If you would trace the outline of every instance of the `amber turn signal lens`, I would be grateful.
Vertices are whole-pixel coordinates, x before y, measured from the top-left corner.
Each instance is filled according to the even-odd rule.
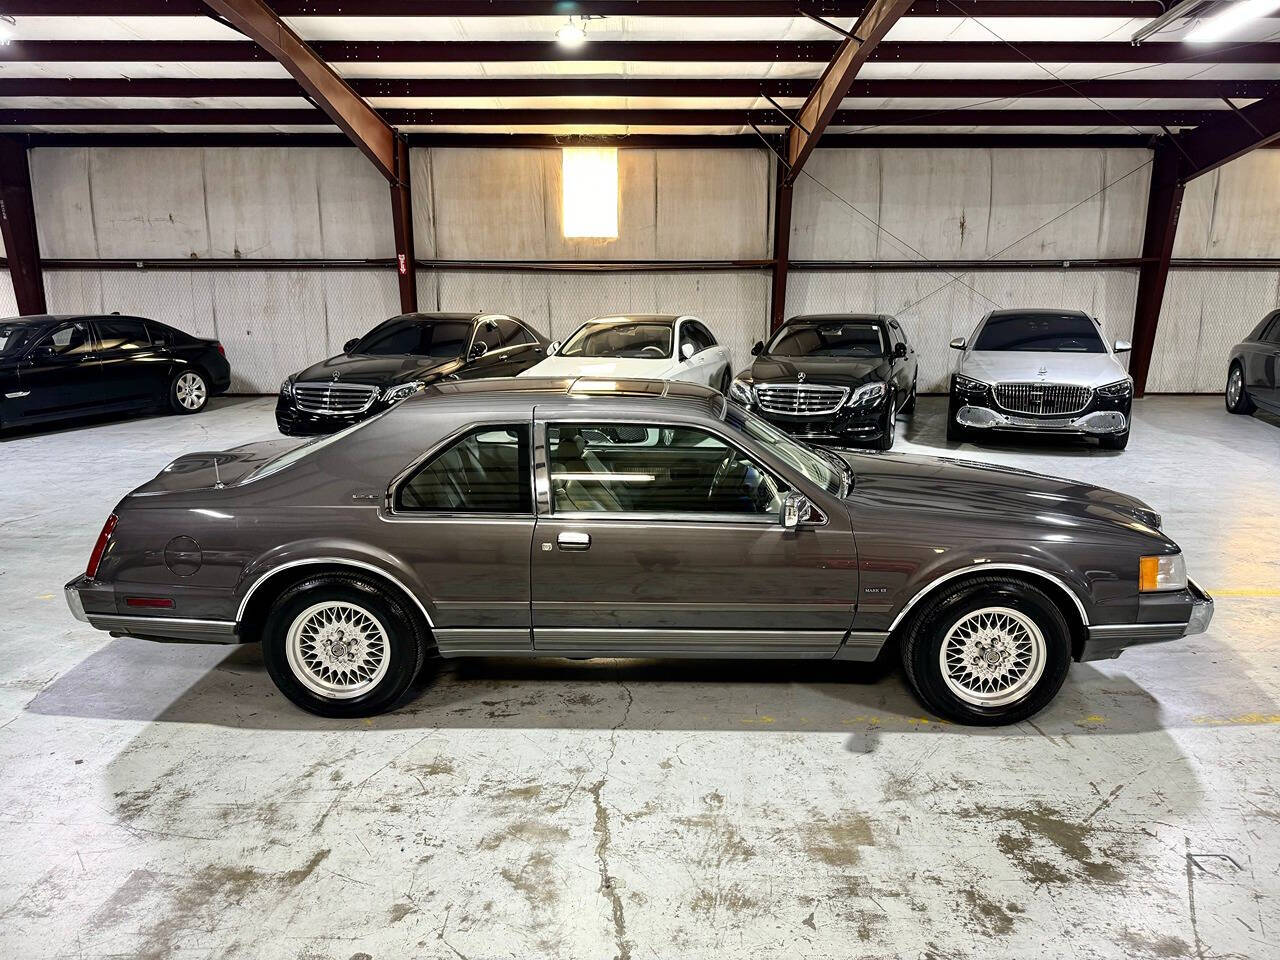
[[[1151,592],[1157,589],[1159,569],[1159,556],[1144,556],[1140,558],[1139,587],[1140,592]]]

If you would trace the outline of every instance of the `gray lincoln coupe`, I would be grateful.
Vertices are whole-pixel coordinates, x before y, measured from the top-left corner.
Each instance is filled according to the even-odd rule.
[[[430,656],[675,657],[800,658],[869,662],[894,649],[918,697],[937,714],[973,725],[1010,723],[1029,717],[1055,697],[1071,661],[1114,657],[1129,645],[1171,640],[1206,629],[1213,601],[1186,576],[1180,548],[1161,531],[1159,514],[1132,497],[1079,482],[947,459],[824,452],[799,443],[710,388],[677,382],[509,379],[437,385],[360,424],[305,444],[279,440],[181,457],[121,501],[105,524],[85,572],[65,588],[74,615],[112,634],[158,640],[262,643],[269,672],[285,696],[307,710],[329,716],[366,716],[395,706]]]

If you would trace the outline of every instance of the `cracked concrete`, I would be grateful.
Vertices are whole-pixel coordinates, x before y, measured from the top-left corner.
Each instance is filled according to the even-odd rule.
[[[1280,425],[1225,415],[1217,398],[1155,398],[1139,402],[1132,444],[1123,455],[1037,444],[951,450],[955,454],[1093,480],[1149,499],[1186,551],[1190,572],[1219,597],[1214,627],[1202,637],[1129,651],[1117,661],[1074,666],[1058,701],[1028,724],[993,730],[960,729],[923,714],[896,672],[834,663],[681,663],[555,660],[450,662],[428,670],[411,702],[390,716],[348,723],[302,715],[274,691],[256,649],[158,645],[106,637],[70,619],[59,587],[82,567],[102,520],[118,497],[183,451],[272,437],[271,400],[219,400],[202,416],[112,422],[0,440],[0,678],[0,954],[32,960],[67,957],[438,958],[848,957],[1065,958],[1275,957],[1280,918],[1280,778],[1275,747],[1280,718]],[[914,421],[900,424],[902,449],[944,452],[941,401],[925,397]]]

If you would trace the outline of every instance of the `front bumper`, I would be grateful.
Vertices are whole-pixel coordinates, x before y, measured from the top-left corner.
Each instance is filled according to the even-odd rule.
[[[124,636],[157,641],[231,644],[240,642],[235,621],[212,620],[154,616],[125,615],[116,612],[115,590],[111,587],[82,575],[64,585],[64,595],[73,617],[113,636]]]
[[[844,406],[832,413],[816,416],[797,416],[777,414],[762,410],[758,404],[752,404],[751,411],[788,434],[806,440],[854,444],[874,442],[882,437],[884,431],[886,399],[872,404],[861,404],[854,407]]]
[[[1078,660],[1083,661],[1114,659],[1130,646],[1170,641],[1206,632],[1213,616],[1214,602],[1211,596],[1194,581],[1188,578],[1187,590],[1161,595],[1146,595],[1142,597],[1139,612],[1141,622],[1090,626]],[[1186,620],[1166,618],[1176,612],[1186,616]]]
[[[276,419],[278,430],[286,436],[315,436],[331,434],[368,418],[387,408],[379,399],[369,409],[360,413],[347,415],[309,413],[298,409],[281,395],[277,400]]]
[[[967,429],[1036,432],[1098,436],[1121,434],[1129,430],[1129,418],[1124,412],[1117,410],[1096,410],[1071,417],[1041,417],[1021,416],[982,406],[974,406],[965,404],[956,412],[956,422]]]

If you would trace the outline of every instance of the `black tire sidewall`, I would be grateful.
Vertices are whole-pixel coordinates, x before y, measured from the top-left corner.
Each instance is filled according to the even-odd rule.
[[[393,707],[406,693],[419,671],[423,660],[423,639],[414,615],[399,598],[390,595],[375,585],[357,577],[325,575],[307,579],[285,591],[270,609],[263,627],[261,640],[264,660],[269,674],[279,690],[296,705],[309,712],[328,717],[362,717],[381,713]],[[377,686],[358,697],[340,700],[323,697],[306,688],[297,678],[289,664],[286,650],[288,631],[298,615],[308,607],[327,600],[345,601],[362,606],[378,620],[387,634],[390,661],[387,672]]]
[[[200,370],[192,368],[184,368],[177,371],[172,377],[169,385],[168,400],[170,408],[178,414],[187,415],[199,413],[207,408],[210,396],[210,385],[209,378]],[[177,396],[178,380],[188,373],[198,376],[205,385],[205,398],[202,404],[197,409],[189,409],[180,403]]]
[[[1001,725],[1019,722],[1036,714],[1054,698],[1064,681],[1072,659],[1070,627],[1057,605],[1042,591],[1021,582],[996,578],[984,578],[948,589],[928,603],[914,621],[904,641],[902,654],[909,681],[924,705],[940,716],[967,725]],[[1003,606],[1019,611],[1033,620],[1044,636],[1046,661],[1040,680],[1027,694],[1013,703],[997,707],[980,707],[960,699],[945,684],[939,662],[940,649],[947,632],[968,612],[987,606]]]
[[[896,409],[895,398],[892,391],[886,399],[886,408],[881,435],[875,443],[875,449],[882,451],[888,451],[894,446],[896,431]]]

